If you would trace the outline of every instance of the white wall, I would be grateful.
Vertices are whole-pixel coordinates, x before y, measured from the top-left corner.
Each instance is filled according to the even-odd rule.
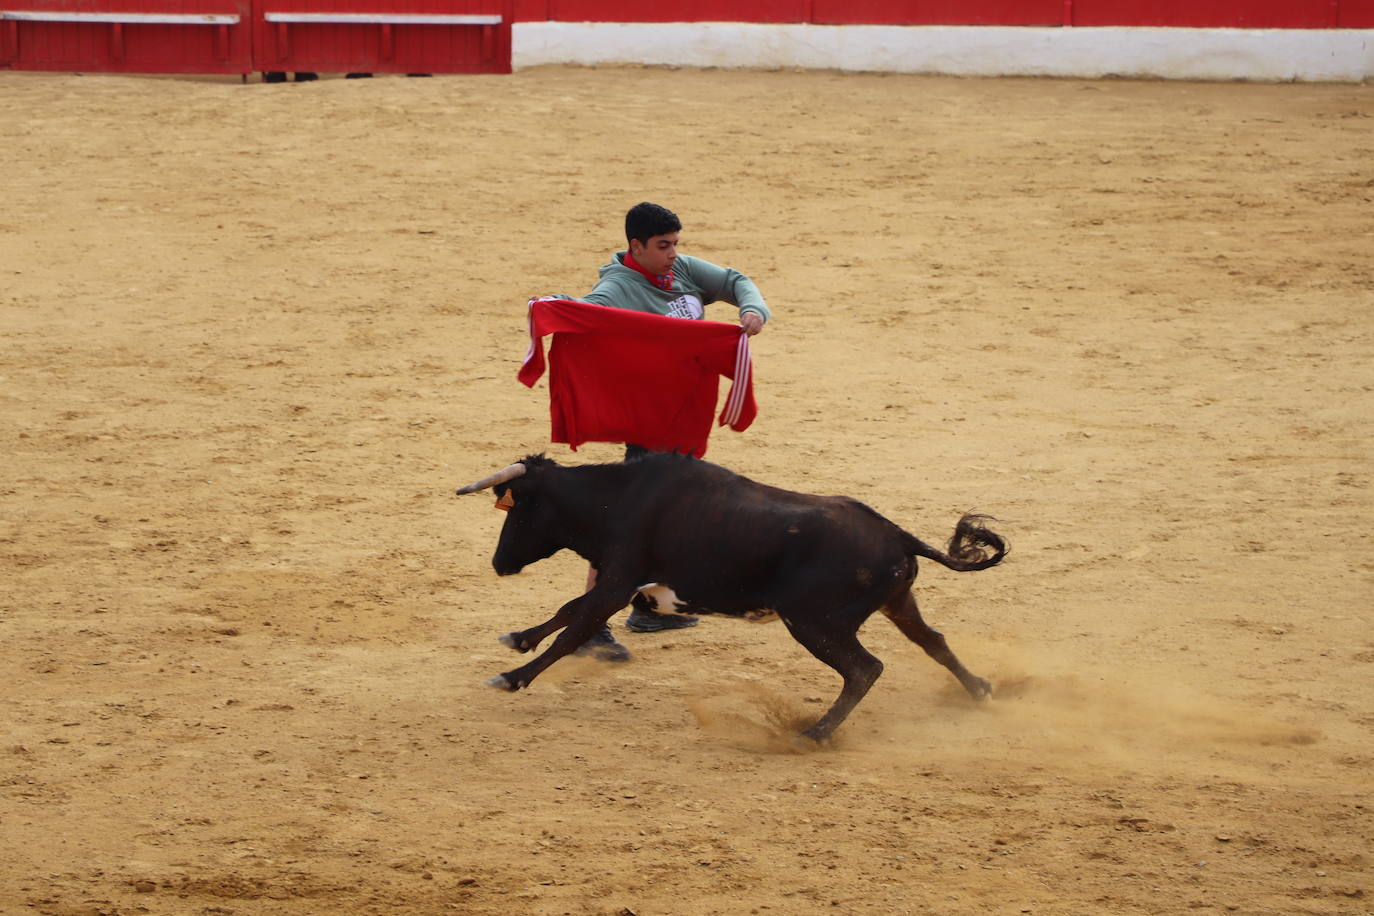
[[[1208,80],[1303,81],[1357,82],[1374,78],[1374,30],[1099,28],[769,25],[737,23],[684,23],[648,24],[528,22],[513,25],[513,66],[517,69],[548,64],[642,64],[692,67],[829,69],[978,76],[1130,77]]]

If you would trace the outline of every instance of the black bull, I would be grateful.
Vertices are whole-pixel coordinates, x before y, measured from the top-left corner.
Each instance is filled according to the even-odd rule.
[[[461,494],[492,487],[507,515],[493,559],[494,571],[506,577],[563,549],[572,549],[599,571],[594,586],[538,626],[504,636],[501,641],[524,654],[561,629],[549,648],[531,662],[490,679],[488,684],[511,692],[527,686],[550,665],[581,646],[650,583],[671,588],[685,612],[751,618],[776,614],[799,643],[843,677],[843,689],[828,711],[802,735],[818,742],[826,740],[863,698],[884,668],[860,643],[856,633],[869,616],[879,609],[911,640],[950,671],[974,699],[989,697],[993,685],[967,670],[949,648],[943,636],[924,622],[911,592],[920,556],[958,571],[983,570],[1000,562],[1008,551],[1003,539],[982,525],[986,517],[968,514],[959,520],[946,552],[925,543],[859,502],[848,497],[808,495],[758,484],[717,465],[673,455],[654,455],[627,463],[564,467],[541,455],[530,457],[457,492]]]

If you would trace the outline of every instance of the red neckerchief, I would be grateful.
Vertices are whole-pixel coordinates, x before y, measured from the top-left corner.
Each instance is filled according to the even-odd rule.
[[[665,275],[652,275],[636,261],[627,250],[623,260],[624,265],[636,271],[646,278],[653,285],[664,290],[671,290],[674,282],[673,272],[671,270]]]

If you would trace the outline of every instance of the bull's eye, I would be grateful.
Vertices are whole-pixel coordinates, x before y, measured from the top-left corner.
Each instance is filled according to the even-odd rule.
[[[507,511],[515,505],[512,491],[508,491],[499,497],[495,504],[496,508],[503,511]]]

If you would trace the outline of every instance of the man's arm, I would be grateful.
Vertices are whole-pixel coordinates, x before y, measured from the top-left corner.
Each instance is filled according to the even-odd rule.
[[[623,296],[619,286],[612,281],[603,277],[590,292],[582,295],[552,294],[552,298],[564,299],[569,301],[582,302],[611,307],[617,307]]]
[[[616,282],[606,279],[601,279],[589,293],[579,297],[572,297],[579,301],[586,302],[603,306],[616,307],[624,296]]]
[[[686,267],[694,281],[705,293],[708,301],[725,301],[737,306],[740,312],[741,323],[749,334],[755,334],[772,315],[757,285],[744,274],[731,268],[722,267],[697,258],[679,257],[678,265]]]

